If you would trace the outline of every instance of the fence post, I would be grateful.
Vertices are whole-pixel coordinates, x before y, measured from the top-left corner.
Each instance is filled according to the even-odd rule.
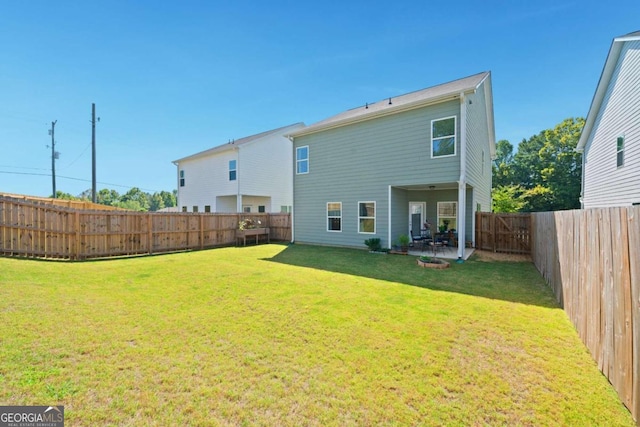
[[[204,247],[204,216],[203,214],[199,214],[199,226],[200,230],[199,234],[200,246],[201,251]]]
[[[75,213],[75,259],[78,260],[80,256],[80,249],[81,245],[80,242],[81,238],[80,233],[80,212],[76,210]]]

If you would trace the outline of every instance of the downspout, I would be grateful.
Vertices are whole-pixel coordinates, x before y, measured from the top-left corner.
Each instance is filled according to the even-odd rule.
[[[295,147],[294,138],[288,135],[286,136],[291,142],[292,157],[290,163],[292,166],[292,177],[291,184],[292,182],[291,193],[292,197],[291,198],[292,202],[290,216],[291,214],[291,243],[294,243],[295,239],[294,215],[295,207],[295,181],[297,165],[296,149]]]
[[[392,238],[391,237],[392,229],[391,231],[392,217],[392,208],[391,210],[392,204],[392,199],[391,201],[392,193],[392,187],[390,184],[388,187],[388,239],[388,243],[387,247],[391,247]]]
[[[466,127],[467,115],[466,98],[464,92],[460,92],[460,97],[460,175],[458,183],[458,231],[458,262],[464,262],[464,253],[466,237],[466,144],[466,138],[467,134]]]
[[[174,161],[172,162],[176,167],[176,179],[177,177],[176,184],[177,192],[176,203],[179,211],[181,210],[180,206],[180,192],[181,194],[180,187],[180,166],[178,162]]]

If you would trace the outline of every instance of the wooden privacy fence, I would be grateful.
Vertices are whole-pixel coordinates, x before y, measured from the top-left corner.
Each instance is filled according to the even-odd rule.
[[[580,337],[603,373],[609,380],[636,421],[640,426],[640,207],[622,207],[538,213],[532,214],[532,257],[536,266],[555,293],[556,297],[575,326]]]
[[[123,211],[126,209],[94,203],[83,200],[72,200],[38,197],[34,196],[10,194],[11,193],[0,193],[0,197],[13,199],[17,201],[28,201],[50,205],[65,207],[84,210],[101,210],[112,211],[116,210]]]
[[[531,214],[527,213],[518,214],[508,213],[510,214],[481,212],[476,212],[476,248],[484,250],[490,250],[495,252],[518,253],[530,254],[531,250]]]
[[[199,249],[235,244],[239,221],[246,219],[260,221],[262,227],[269,227],[270,240],[289,240],[291,236],[290,214],[272,214],[266,213],[244,214],[190,213],[154,213],[126,211],[86,211],[0,197],[0,254],[8,256],[68,259],[76,260]]]

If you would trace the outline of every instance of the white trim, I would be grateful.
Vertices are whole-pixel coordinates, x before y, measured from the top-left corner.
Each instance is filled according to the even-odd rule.
[[[236,159],[232,159],[228,161],[228,181],[236,181],[238,180],[237,163],[238,163]],[[231,179],[231,172],[235,172],[235,174],[234,179]],[[231,165],[233,163],[234,163],[234,167],[233,169]]]
[[[621,134],[616,137],[616,169],[620,169],[624,167],[625,163],[625,145],[626,139],[625,134]],[[621,137],[622,139],[622,150],[618,149],[618,141]],[[622,154],[622,163],[618,165],[618,156],[621,152]]]
[[[310,156],[309,145],[305,145],[305,146],[296,147],[295,156],[296,165],[295,166],[295,174],[298,175],[308,174],[310,169],[310,162],[309,158]],[[297,157],[298,150],[303,149],[301,148],[306,148],[307,152],[305,153],[307,154],[306,159],[302,160],[298,160],[298,155]],[[306,172],[298,172],[298,164],[304,162],[302,161],[306,161],[307,165],[307,169]]]
[[[454,210],[456,216],[442,216],[442,218],[455,218],[456,223],[455,226],[456,232],[460,231],[459,230],[459,221],[460,223],[458,216],[459,215],[458,208],[459,204],[458,201],[450,200],[452,201],[438,201],[437,203],[436,218],[436,228],[439,232],[441,214],[440,216],[440,205],[446,203],[455,203]]]
[[[420,225],[420,229],[422,229],[422,225],[423,225],[426,219],[426,215],[427,203],[424,201],[409,201],[408,204],[408,230],[407,235],[411,236],[412,227],[411,220],[412,213],[411,208],[412,205],[420,205],[422,209],[421,216]]]
[[[458,258],[463,260],[464,256],[466,235],[466,175],[467,161],[466,157],[467,117],[467,105],[464,93],[461,93],[460,100],[461,128],[460,135],[460,175],[458,183],[458,189],[457,220],[456,230],[458,234]],[[483,152],[483,161],[484,159],[484,150]]]
[[[444,117],[436,119],[431,119],[430,136],[430,155],[432,159],[437,159],[456,156],[457,152],[457,116],[453,115],[453,116]],[[434,138],[433,135],[433,126],[434,122],[442,121],[447,120],[453,118],[454,120],[454,134],[435,138],[439,140],[441,139],[450,138],[452,135],[454,139],[454,150],[453,154],[442,155],[438,156],[434,156],[433,147]]]
[[[357,208],[358,209],[357,214],[357,226],[358,234],[376,234],[377,228],[377,210],[376,201],[358,201]],[[373,203],[374,207],[374,214],[373,218],[374,224],[374,231],[372,232],[368,232],[360,231],[360,220],[363,219],[370,219],[373,217],[364,217],[360,216],[360,204],[363,203]]]
[[[326,205],[326,231],[328,232],[332,232],[336,233],[338,232],[342,232],[342,225],[343,209],[342,202],[327,202]],[[339,217],[333,216],[329,217],[329,204],[339,204],[340,206],[340,215]],[[330,230],[329,227],[329,218],[339,218],[340,220],[340,230]]]
[[[387,247],[391,247],[391,235],[392,231],[391,230],[392,216],[391,212],[392,200],[392,187],[390,184],[388,187],[388,234]]]

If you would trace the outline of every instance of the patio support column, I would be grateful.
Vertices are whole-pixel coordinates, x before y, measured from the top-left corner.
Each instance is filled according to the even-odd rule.
[[[388,187],[388,238],[386,247],[392,248],[391,247],[391,242],[392,240],[391,235],[392,213],[391,206],[392,208],[392,187],[390,184]]]
[[[460,103],[460,177],[458,183],[458,210],[457,214],[458,222],[457,226],[458,238],[458,260],[464,260],[466,225],[466,137],[467,133],[466,126],[467,117],[466,98],[464,92],[460,92]]]

